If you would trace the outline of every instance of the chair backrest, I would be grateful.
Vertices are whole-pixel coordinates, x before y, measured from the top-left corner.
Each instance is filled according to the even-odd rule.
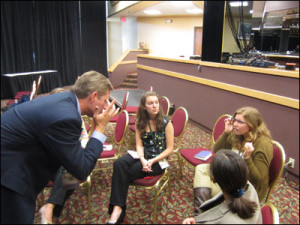
[[[213,129],[212,136],[212,141],[213,143],[211,144],[214,144],[218,138],[223,132],[225,129],[225,124],[224,120],[231,116],[232,115],[226,114],[224,114],[220,116],[216,121]]]
[[[121,111],[125,109],[126,109],[129,97],[129,92],[127,91],[124,96],[123,101],[121,107]]]
[[[86,116],[88,115],[83,115],[82,118],[85,124],[86,130],[89,136],[91,136],[91,135],[94,130],[94,125],[93,118],[91,117]]]
[[[282,174],[284,168],[286,155],[285,157],[285,151],[283,147],[279,142],[272,140],[273,146],[273,158],[270,164],[269,169],[269,188],[267,194],[266,201],[264,202],[268,202],[270,198],[272,192],[279,180]]]
[[[279,224],[279,214],[277,209],[274,205],[269,202],[261,206],[262,219],[262,223],[265,224]]]
[[[174,129],[174,138],[178,140],[177,147],[177,149],[179,149],[181,144],[181,140],[187,126],[188,120],[188,114],[187,110],[183,107],[178,107],[173,114],[172,118],[172,122]]]
[[[161,96],[159,99],[159,102],[163,110],[163,112],[166,113],[164,114],[168,116],[170,108],[170,103],[169,99],[165,96]]]
[[[34,80],[32,85],[32,89],[30,95],[30,100],[32,100],[33,99],[36,92],[36,81]]]
[[[34,98],[36,98],[39,90],[40,89],[41,79],[42,81],[42,76],[41,74],[38,78],[36,85],[36,90],[34,96]]]
[[[116,144],[121,145],[123,142],[124,141],[126,132],[128,128],[129,118],[128,112],[126,110],[122,110],[119,115],[119,117],[116,124],[115,129],[114,137],[115,141]]]

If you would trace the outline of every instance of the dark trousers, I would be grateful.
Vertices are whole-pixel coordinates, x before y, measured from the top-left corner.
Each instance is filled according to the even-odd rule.
[[[110,201],[109,212],[111,215],[113,208],[114,204],[122,207],[124,211],[126,208],[126,200],[130,183],[134,180],[140,178],[162,174],[163,172],[159,164],[160,163],[155,163],[152,167],[153,172],[142,172],[142,165],[139,159],[134,159],[131,155],[127,154],[114,162],[114,166],[112,180],[112,184]]]
[[[47,203],[51,203],[55,205],[53,212],[53,215],[57,217],[59,217],[66,201],[72,194],[74,191],[74,189],[68,190],[67,190],[63,188],[62,179],[62,173],[63,167],[60,167],[58,170],[54,179],[54,182],[49,199],[48,199]]]
[[[23,195],[16,192],[2,185],[1,186],[1,224],[33,224],[34,222],[35,209],[36,203],[35,205],[36,195],[31,192],[31,190],[28,190],[27,193],[23,194]]]

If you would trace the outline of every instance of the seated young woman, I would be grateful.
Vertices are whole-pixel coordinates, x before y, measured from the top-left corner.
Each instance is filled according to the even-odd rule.
[[[217,152],[210,164],[210,170],[212,181],[218,184],[221,190],[221,192],[212,198],[204,202],[201,206],[202,213],[192,218],[185,219],[182,224],[194,224],[198,223],[217,224],[262,224],[262,218],[260,204],[256,190],[248,180],[249,176],[249,170],[245,161],[242,157],[230,150],[225,150],[225,149]]]
[[[162,160],[167,159],[169,155],[173,152],[174,138],[174,129],[172,124],[168,117],[164,115],[163,111],[159,103],[159,97],[156,92],[149,91],[144,93],[140,101],[136,118],[136,150],[139,157],[138,159],[133,158],[129,153],[125,155],[114,162],[114,166],[112,180],[111,194],[109,208],[110,219],[108,224],[120,223],[124,220],[126,208],[126,200],[130,183],[134,180],[140,178],[162,174],[164,170],[161,167],[159,163]]]
[[[217,140],[213,149],[215,153],[222,149],[230,149],[243,157],[249,169],[249,180],[257,191],[260,202],[264,200],[267,192],[269,179],[269,168],[273,155],[273,147],[270,132],[266,126],[259,111],[252,107],[242,107],[235,112],[232,118],[225,119],[225,129],[222,135]],[[220,189],[219,185],[212,182],[210,178],[210,170],[209,168],[210,164],[201,164],[195,167],[194,188],[194,201],[195,215],[201,213],[200,207],[203,202],[219,193]]]

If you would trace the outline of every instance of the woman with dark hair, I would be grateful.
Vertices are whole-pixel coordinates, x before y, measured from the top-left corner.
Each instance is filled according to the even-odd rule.
[[[247,165],[242,157],[230,150],[221,149],[217,152],[210,165],[211,180],[218,184],[222,192],[210,199],[204,202],[201,206],[202,213],[193,218],[184,219],[183,224],[207,223],[210,224],[261,224],[262,220],[261,211],[258,196],[256,190],[248,180],[249,176],[249,171]]]
[[[249,180],[253,185],[257,191],[260,202],[264,200],[268,189],[269,177],[269,168],[273,155],[273,148],[271,135],[258,110],[252,107],[242,107],[236,111],[232,117],[225,120],[225,129],[216,142],[213,149],[215,153],[222,149],[229,149],[243,157],[249,170]],[[201,164],[196,167],[194,181],[194,199],[195,215],[202,212],[199,208],[203,202],[220,192],[220,187],[212,182],[210,178],[210,173],[209,164]]]
[[[164,170],[161,166],[161,161],[165,160],[173,152],[174,138],[174,129],[172,124],[168,117],[164,115],[163,111],[159,103],[159,97],[156,92],[149,91],[144,93],[141,99],[136,118],[136,149],[138,158],[134,158],[129,153],[114,162],[111,193],[109,208],[109,214],[111,214],[108,224],[121,223],[125,216],[127,194],[130,183],[135,179],[162,174]]]

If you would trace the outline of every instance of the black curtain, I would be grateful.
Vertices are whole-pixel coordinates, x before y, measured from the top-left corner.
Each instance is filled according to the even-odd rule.
[[[62,82],[65,85],[72,84],[81,73],[82,69],[81,57],[80,34],[79,3],[75,1],[66,2],[62,1],[34,1],[35,16],[34,20],[36,21],[35,28],[35,34],[34,36],[36,45],[34,50],[36,66],[34,70],[46,70],[55,68],[60,74]]]
[[[92,69],[102,73],[107,76],[106,35],[106,16],[105,1],[90,2],[70,1],[1,1],[1,75],[8,73],[27,72],[45,70],[57,70],[60,74],[63,85],[70,85],[74,83],[78,76],[87,71]],[[1,85],[5,89],[5,84]],[[82,11],[83,15],[79,15]]]
[[[221,62],[222,45],[223,31],[224,11],[224,7],[225,1],[204,1],[204,7],[203,26],[202,49],[202,60],[204,61],[217,62]]]
[[[81,26],[82,44],[83,68],[83,72],[91,70],[95,70],[101,73],[106,76],[108,76],[107,69],[107,61],[106,38],[106,14],[105,1],[81,1]]]
[[[33,11],[32,2],[22,1],[1,1],[1,75],[7,73],[12,73],[34,71],[33,51],[32,51],[34,43],[34,30]]]

